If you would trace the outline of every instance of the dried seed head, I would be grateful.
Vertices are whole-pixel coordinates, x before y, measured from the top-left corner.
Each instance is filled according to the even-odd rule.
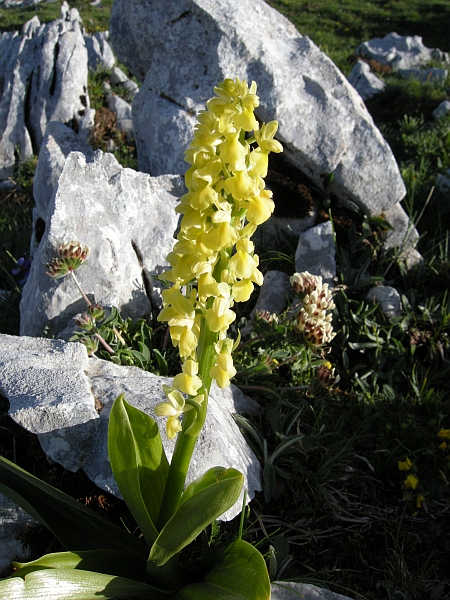
[[[84,314],[79,317],[75,317],[74,320],[75,324],[82,329],[86,331],[92,331],[95,327],[95,322],[91,316],[87,314]]]
[[[87,311],[90,316],[96,321],[100,321],[104,319],[105,317],[105,311],[100,305],[96,303],[92,303],[88,308]]]
[[[65,244],[61,244],[57,250],[59,258],[54,258],[46,265],[48,270],[47,273],[51,278],[59,278],[63,277],[69,273],[74,271],[84,264],[89,253],[89,248],[86,246],[83,247],[79,242],[73,241]]]

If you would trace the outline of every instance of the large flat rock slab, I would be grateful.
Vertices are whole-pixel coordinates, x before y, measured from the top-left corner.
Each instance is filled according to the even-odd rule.
[[[342,202],[355,204],[368,214],[379,214],[404,198],[405,190],[396,162],[388,145],[377,128],[360,97],[333,63],[308,37],[301,35],[289,21],[261,0],[183,0],[165,3],[154,0],[114,0],[110,25],[111,42],[118,57],[143,83],[133,109],[140,167],[155,175],[163,173],[178,173],[195,123],[195,114],[213,94],[214,86],[226,77],[257,81],[261,103],[256,112],[261,121],[279,120],[278,139],[283,143],[285,156],[322,188],[325,175],[334,174],[331,190]],[[138,135],[143,126],[146,134]]]
[[[10,403],[9,414],[17,423],[38,436],[43,449],[49,458],[72,472],[82,469],[100,488],[121,497],[109,464],[107,449],[107,434],[110,411],[115,398],[124,392],[127,402],[150,415],[158,422],[164,447],[169,459],[173,452],[175,440],[168,440],[165,434],[165,419],[154,415],[153,410],[156,404],[166,399],[162,390],[162,384],[171,384],[171,379],[157,376],[136,367],[119,366],[94,357],[88,358],[85,347],[77,343],[68,343],[58,340],[0,335],[0,389]],[[256,457],[246,442],[232,416],[233,412],[254,413],[258,405],[233,386],[222,391],[214,385],[211,391],[206,422],[197,443],[188,476],[188,483],[213,466],[233,467],[244,473],[249,499],[253,498],[255,491],[261,490],[260,466]],[[243,498],[221,518],[228,520],[240,513]]]

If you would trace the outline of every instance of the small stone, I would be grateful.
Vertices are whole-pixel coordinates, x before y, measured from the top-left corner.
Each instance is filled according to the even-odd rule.
[[[118,130],[125,133],[127,141],[130,142],[134,137],[133,122],[131,112],[131,105],[120,97],[113,94],[107,97],[107,107],[116,114],[116,126]]]
[[[115,86],[120,85],[122,85],[129,80],[129,78],[123,71],[123,70],[116,66],[114,66],[111,73],[110,80],[111,85]]]
[[[450,101],[447,100],[443,100],[437,107],[433,112],[432,114],[435,119],[439,119],[443,117],[449,113],[450,111]]]
[[[419,234],[400,204],[398,204],[383,213],[383,217],[394,229],[387,232],[383,245],[383,250],[386,252],[393,248],[398,248],[398,258],[404,262],[408,269],[418,266],[423,263],[423,258],[416,249],[419,238]]]
[[[295,255],[295,266],[296,272],[300,273],[306,271],[317,276],[321,276],[324,283],[328,283],[330,287],[334,287],[336,274],[335,247],[331,222],[327,221],[309,229],[300,235],[299,241]]]
[[[370,58],[383,65],[387,65],[394,71],[401,69],[408,69],[420,66],[425,64],[432,60],[436,60],[448,62],[448,54],[437,49],[432,49],[428,48],[424,45],[420,36],[401,36],[394,32],[387,35],[383,38],[375,38],[369,41],[364,42],[358,46],[355,53],[359,56],[366,58]]]
[[[364,101],[370,100],[384,91],[387,84],[374,74],[370,72],[370,66],[363,61],[359,60],[353,68],[348,78],[349,82],[356,90]]]
[[[265,273],[264,278],[254,310],[252,311],[252,315],[260,311],[266,311],[271,314],[281,314],[286,308],[288,300],[288,292],[290,288],[289,277],[286,273],[276,270],[270,270]]]
[[[320,588],[314,585],[301,583],[276,581],[271,583],[271,600],[299,600],[300,597],[303,600],[350,600],[350,598],[323,588]]]
[[[398,74],[404,78],[411,79],[416,79],[422,83],[439,82],[445,82],[448,77],[448,70],[444,69],[435,68],[425,69],[412,68],[408,69],[399,69]]]
[[[369,302],[379,303],[382,311],[388,319],[389,318],[399,316],[402,314],[401,296],[395,288],[388,286],[379,285],[371,289],[366,296],[366,301]]]

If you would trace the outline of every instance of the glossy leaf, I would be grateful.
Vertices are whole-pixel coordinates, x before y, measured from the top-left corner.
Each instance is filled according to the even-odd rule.
[[[176,596],[176,600],[224,600],[268,600],[270,596],[270,583],[266,566],[263,557],[256,548],[242,540],[238,540],[219,553],[215,559],[212,568],[205,576],[202,582],[186,585]]]
[[[217,467],[208,471],[200,478],[188,486],[181,500],[181,504],[174,515],[166,524],[152,547],[149,558],[150,568],[162,566],[173,556],[179,552],[197,537],[197,535],[233,505],[239,497],[245,477],[237,470]]]
[[[127,403],[121,394],[114,403],[111,411],[108,432],[108,448],[111,467],[115,478],[123,497],[141,530],[147,543],[151,546],[159,534],[156,528],[168,471],[168,464],[157,424],[151,417]]]
[[[34,561],[24,563],[14,562],[15,570],[11,577],[19,577],[23,578],[30,573],[34,571],[46,569],[78,569],[129,578],[135,580],[143,581],[148,583],[148,578],[146,574],[146,560],[137,558],[137,557],[125,552],[110,550],[95,550],[91,551],[71,552],[61,552],[48,554]]]
[[[29,573],[25,579],[18,577],[0,580],[0,598],[8,600],[100,600],[118,598],[132,599],[137,598],[157,600],[167,600],[174,597],[174,592],[164,592],[146,583],[125,578],[87,571],[63,568],[64,569],[45,569]]]
[[[33,517],[49,529],[67,550],[87,550],[108,549],[121,550],[142,558],[148,558],[148,548],[143,541],[131,535],[123,529],[113,524],[69,496],[36,478],[5,458],[0,456],[0,491],[20,506]]]

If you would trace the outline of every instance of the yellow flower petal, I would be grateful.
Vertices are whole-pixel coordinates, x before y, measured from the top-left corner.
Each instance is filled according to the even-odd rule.
[[[416,489],[418,482],[419,484],[419,479],[413,475],[411,473],[406,479],[404,482],[406,489]]]

